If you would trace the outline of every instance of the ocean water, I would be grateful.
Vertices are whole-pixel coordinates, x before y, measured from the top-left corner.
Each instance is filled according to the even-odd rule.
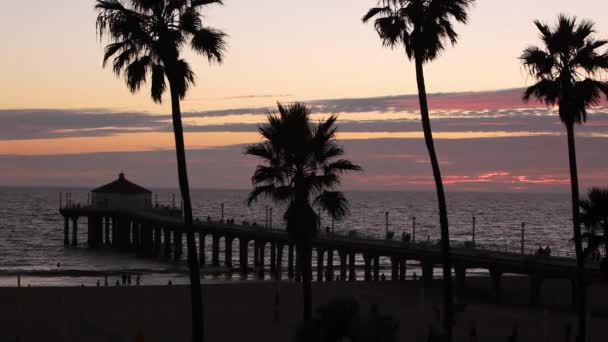
[[[172,262],[159,259],[139,258],[129,253],[120,253],[108,250],[93,251],[86,249],[84,229],[80,229],[80,247],[67,249],[63,244],[63,219],[59,212],[60,193],[72,192],[72,202],[88,203],[88,189],[51,188],[0,188],[0,286],[16,286],[16,273],[27,273],[21,279],[21,285],[94,285],[103,278],[99,275],[75,275],[81,271],[118,273],[128,271],[141,275],[143,284],[187,283],[185,262]],[[525,222],[525,250],[532,253],[539,245],[550,246],[554,254],[573,255],[569,195],[552,193],[448,193],[448,203],[451,237],[455,244],[470,241],[472,237],[472,215],[476,216],[476,243],[484,248],[519,252],[521,244],[521,223]],[[334,223],[335,232],[346,234],[355,230],[361,235],[384,238],[387,212],[389,228],[399,238],[403,232],[411,233],[413,223],[412,216],[416,216],[416,239],[438,240],[439,234],[438,219],[435,195],[430,192],[353,192],[345,192],[351,204],[351,214],[342,222]],[[192,191],[194,213],[196,217],[218,219],[224,202],[224,217],[263,224],[265,220],[265,205],[273,205],[273,227],[281,227],[284,208],[261,201],[250,207],[246,205],[247,190],[209,190],[197,189]],[[159,204],[172,204],[174,193],[180,206],[177,190],[154,189]],[[232,276],[223,274],[209,274],[204,277],[205,282],[224,281]],[[322,226],[331,225],[330,219],[322,214]],[[110,275],[110,285],[119,279],[119,275]],[[40,276],[36,271],[57,273]],[[381,260],[383,264],[388,265],[388,260]],[[79,227],[87,227],[83,221]],[[74,274],[68,276],[59,273]]]

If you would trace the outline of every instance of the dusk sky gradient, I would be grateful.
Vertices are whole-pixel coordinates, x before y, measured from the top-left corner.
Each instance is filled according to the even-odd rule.
[[[242,156],[243,144],[259,141],[255,128],[278,101],[306,101],[319,118],[332,113],[340,114],[338,127],[349,158],[363,166],[366,172],[345,179],[347,189],[394,189],[432,190],[433,185],[419,120],[414,68],[401,51],[383,48],[373,28],[359,20],[375,0],[313,0],[304,2],[229,0],[222,7],[210,7],[205,22],[230,34],[228,51],[223,65],[209,65],[203,57],[187,53],[197,75],[197,83],[183,103],[190,173],[193,187],[246,188],[257,161]],[[94,1],[82,0],[0,2],[0,66],[0,185],[63,185],[94,186],[111,180],[122,169],[145,186],[176,187],[175,165],[169,106],[152,103],[146,86],[139,94],[131,95],[123,81],[101,65],[104,43],[96,37]],[[552,23],[560,12],[596,21],[599,38],[608,39],[608,2],[601,0],[568,1],[564,0],[478,0],[471,12],[468,26],[457,26],[461,41],[426,68],[427,90],[434,94],[430,99],[433,124],[448,191],[568,191],[567,138],[556,114],[535,103],[524,104],[521,100],[522,88],[532,83],[517,58],[526,46],[540,43],[532,20],[537,19]],[[608,103],[604,103],[590,114],[589,123],[578,130],[579,164],[582,186],[608,185],[608,161],[604,154],[608,140]]]

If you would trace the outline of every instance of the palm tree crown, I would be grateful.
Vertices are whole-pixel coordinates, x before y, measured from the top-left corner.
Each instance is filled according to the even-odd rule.
[[[581,213],[581,221],[588,229],[588,233],[583,234],[583,238],[587,239],[589,247],[586,256],[603,244],[605,249],[606,256],[608,257],[608,188],[592,188],[585,199],[581,199],[580,203]],[[597,235],[597,229],[602,233],[601,237]]]
[[[534,97],[551,107],[558,105],[560,117],[563,122],[569,125],[586,121],[587,109],[591,106],[599,104],[602,93],[608,96],[608,83],[592,79],[597,75],[608,70],[608,54],[597,52],[600,48],[606,45],[608,41],[594,39],[594,23],[584,20],[578,21],[576,17],[570,18],[560,14],[556,27],[552,27],[535,20],[545,49],[534,46],[526,48],[520,58],[532,77],[537,78],[537,83],[527,89],[524,95],[526,101]]]
[[[468,19],[467,10],[476,0],[379,0],[378,7],[371,8],[361,20],[365,23],[375,17],[374,25],[385,46],[393,47],[403,45],[409,59],[419,58],[423,63],[431,61],[437,58],[440,52],[444,50],[447,40],[453,45],[457,42],[458,34],[454,29],[451,18],[461,23],[466,23]]]
[[[286,107],[278,103],[279,114],[268,114],[268,123],[259,127],[259,131],[266,141],[246,147],[245,154],[264,159],[265,164],[257,167],[252,179],[254,187],[248,198],[249,205],[262,195],[276,202],[291,204],[287,216],[296,204],[300,207],[309,203],[311,199],[325,210],[336,220],[340,220],[348,214],[348,203],[342,192],[334,190],[340,183],[340,174],[349,171],[358,171],[362,168],[347,160],[339,158],[344,154],[343,148],[337,145],[335,138],[336,132],[335,124],[337,117],[333,115],[317,124],[312,123],[310,119],[310,111],[304,104],[296,103]]]
[[[111,43],[105,47],[104,66],[113,58],[113,70],[117,75],[124,74],[127,85],[132,92],[137,92],[150,75],[151,85],[151,96],[154,101],[160,103],[166,88],[166,78],[179,98],[183,99],[188,89],[195,81],[194,74],[189,64],[179,55],[186,42],[196,52],[207,57],[209,61],[222,62],[226,35],[222,32],[204,25],[201,18],[201,8],[211,4],[222,4],[221,0],[129,0],[130,7],[119,0],[97,0],[95,7],[98,12],[97,27],[100,37],[107,35]]]

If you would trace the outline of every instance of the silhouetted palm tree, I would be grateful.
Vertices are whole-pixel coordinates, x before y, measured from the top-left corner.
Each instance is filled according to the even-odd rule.
[[[605,256],[608,257],[608,188],[592,188],[588,193],[587,198],[580,201],[581,214],[581,221],[585,226],[589,228],[588,239],[590,252],[594,247],[596,248],[602,245],[604,246]],[[601,230],[602,234],[601,239],[593,238],[596,237],[595,230]]]
[[[525,90],[524,101],[534,97],[550,107],[559,106],[559,115],[567,130],[571,185],[573,229],[578,269],[577,274],[578,306],[578,341],[586,341],[586,291],[584,281],[584,261],[579,211],[579,192],[574,131],[574,125],[586,122],[587,108],[599,104],[602,93],[608,95],[608,83],[593,79],[599,72],[608,71],[608,55],[597,51],[608,42],[594,39],[594,24],[589,21],[577,21],[577,19],[560,15],[556,26],[552,28],[538,21],[534,22],[540,32],[544,47],[531,46],[525,49],[520,59],[525,67],[538,82]]]
[[[303,286],[304,320],[310,320],[312,313],[312,295],[311,291],[312,271],[311,259],[312,253],[312,241],[318,230],[318,217],[311,205],[311,201],[325,210],[337,221],[343,219],[349,212],[348,202],[342,192],[336,190],[342,174],[349,171],[358,171],[362,168],[345,159],[339,159],[344,153],[343,148],[337,145],[335,138],[337,116],[332,116],[314,125],[309,118],[310,111],[304,104],[296,103],[286,107],[278,103],[279,114],[268,114],[268,123],[260,126],[259,131],[266,141],[246,147],[245,154],[261,158],[265,163],[257,167],[252,179],[253,189],[248,198],[248,204],[252,205],[261,195],[275,202],[288,204],[288,208],[284,216],[289,234],[296,247],[297,255],[296,263],[301,267]]]
[[[104,65],[113,57],[113,71],[118,75],[124,74],[127,85],[131,92],[136,92],[149,78],[151,85],[151,96],[154,102],[160,103],[164,94],[168,89],[171,98],[173,125],[175,138],[179,183],[183,202],[184,218],[184,225],[187,235],[188,262],[190,271],[192,310],[192,341],[203,341],[204,335],[202,300],[200,282],[200,273],[194,237],[192,211],[187,172],[180,104],[180,100],[184,98],[189,88],[194,84],[195,76],[187,61],[181,57],[181,51],[187,43],[194,51],[203,55],[210,61],[221,62],[225,47],[225,33],[203,25],[201,11],[205,6],[212,4],[221,4],[221,0],[97,0],[95,7],[98,12],[97,27],[100,38],[107,36],[110,42],[105,48]]]
[[[430,121],[424,75],[424,64],[434,61],[445,48],[448,41],[453,45],[457,43],[458,35],[455,31],[451,19],[461,23],[466,23],[468,19],[467,11],[475,0],[380,0],[377,7],[371,8],[361,20],[365,23],[374,18],[374,26],[384,45],[392,48],[403,47],[408,59],[415,61],[415,66],[422,124],[426,144],[429,154],[436,186],[440,219],[441,235],[441,245],[443,261],[444,308],[445,312],[443,324],[448,341],[452,341],[453,307],[453,298],[449,233],[446,201],[439,163],[435,149]]]

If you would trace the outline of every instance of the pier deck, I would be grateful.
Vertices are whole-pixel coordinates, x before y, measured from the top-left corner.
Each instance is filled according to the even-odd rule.
[[[107,245],[120,250],[133,250],[152,256],[180,259],[183,252],[183,236],[186,232],[179,212],[162,209],[135,211],[121,211],[87,207],[68,207],[59,209],[65,220],[64,232],[66,244],[70,244],[70,220],[72,224],[72,245],[78,245],[78,218],[88,217],[88,245],[93,248]],[[364,281],[380,281],[380,256],[391,260],[390,280],[405,280],[406,260],[418,261],[422,270],[422,281],[430,286],[433,276],[433,268],[442,264],[441,252],[437,243],[427,242],[420,243],[395,240],[370,238],[356,235],[320,234],[313,242],[313,248],[316,253],[317,281],[330,280],[356,281],[355,260],[357,255],[362,255],[364,262]],[[220,243],[224,244],[222,260],[224,266],[233,269],[233,242],[238,241],[238,260],[240,272],[246,275],[250,270],[248,253],[252,242],[254,263],[253,268],[259,276],[264,277],[265,266],[269,267],[271,276],[281,276],[281,271],[286,263],[288,277],[300,280],[300,273],[295,269],[294,245],[285,231],[256,225],[241,225],[207,221],[195,220],[194,227],[202,266],[205,262],[205,236],[211,236],[211,263],[215,266],[220,266]],[[574,286],[576,275],[576,262],[574,258],[551,256],[538,256],[468,247],[454,246],[451,251],[457,290],[463,288],[467,269],[487,269],[492,279],[497,298],[500,299],[500,279],[503,274],[517,274],[529,276],[530,281],[530,299],[533,304],[537,301],[544,279],[557,278],[570,280]],[[594,263],[587,266],[586,275],[589,281],[601,280],[599,265]],[[268,246],[270,250],[269,265],[265,265],[265,254]],[[339,264],[334,267],[334,255],[338,256]]]

